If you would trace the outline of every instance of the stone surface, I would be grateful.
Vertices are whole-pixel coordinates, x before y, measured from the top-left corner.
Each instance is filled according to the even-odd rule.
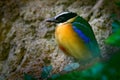
[[[41,70],[43,66],[52,65],[53,67],[53,73],[61,72],[64,66],[72,61],[69,57],[63,54],[58,48],[54,39],[54,32],[55,26],[51,24],[45,22],[45,19],[52,17],[61,12],[66,11],[70,11],[78,13],[79,15],[85,17],[83,18],[87,18],[92,27],[94,31],[99,44],[102,52],[102,55],[105,56],[114,51],[116,50],[112,47],[104,44],[104,40],[108,37],[111,32],[111,21],[110,17],[111,13],[113,13],[120,14],[120,12],[118,12],[118,8],[113,4],[114,0],[110,2],[106,1],[108,0],[102,2],[102,6],[101,6],[97,8],[92,11],[92,14],[89,14],[89,12],[94,6],[97,3],[96,0],[33,0],[7,0],[3,1],[1,0],[0,3],[0,37],[0,80],[5,80],[6,78],[9,80],[17,80],[15,79],[23,80],[23,73],[28,73],[35,76],[35,77],[40,78],[40,76]]]

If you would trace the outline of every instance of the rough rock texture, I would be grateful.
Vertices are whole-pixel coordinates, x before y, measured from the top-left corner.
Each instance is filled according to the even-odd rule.
[[[23,73],[28,73],[40,78],[40,76],[41,70],[43,66],[52,65],[54,70],[53,69],[53,73],[60,72],[66,64],[70,63],[72,60],[61,52],[58,48],[55,42],[54,37],[54,30],[55,26],[51,24],[45,22],[44,20],[50,17],[52,17],[59,13],[63,11],[70,11],[75,12],[87,19],[92,26],[101,49],[103,57],[114,51],[115,49],[109,46],[104,44],[104,40],[108,37],[111,32],[111,21],[110,17],[111,13],[113,13],[120,14],[120,12],[117,12],[118,10],[114,3],[114,0],[110,1],[108,0],[101,2],[101,5],[96,7],[95,5],[97,4],[97,0],[1,0],[0,3],[0,80],[6,80],[4,79],[13,80],[23,80]]]

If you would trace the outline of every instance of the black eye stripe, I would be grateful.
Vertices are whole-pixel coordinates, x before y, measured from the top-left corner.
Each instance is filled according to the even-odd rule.
[[[76,13],[68,12],[64,12],[56,16],[55,17],[55,18],[58,24],[59,23],[64,22],[70,19],[71,18],[75,17],[76,16],[78,15]]]

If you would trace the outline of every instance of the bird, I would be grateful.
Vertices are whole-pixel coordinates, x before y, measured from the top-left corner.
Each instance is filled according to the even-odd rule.
[[[59,14],[54,17],[46,19],[46,22],[54,23],[56,24],[55,33],[55,39],[59,47],[65,54],[74,58],[81,61],[88,61],[92,59],[100,56],[100,49],[98,43],[96,39],[93,31],[91,26],[84,18],[80,17],[77,13],[73,12],[69,12],[69,11],[67,12],[63,12]]]

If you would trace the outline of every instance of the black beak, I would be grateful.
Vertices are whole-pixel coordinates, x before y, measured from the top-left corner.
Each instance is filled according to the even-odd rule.
[[[57,21],[53,18],[49,18],[49,19],[44,20],[47,22],[55,22]]]

